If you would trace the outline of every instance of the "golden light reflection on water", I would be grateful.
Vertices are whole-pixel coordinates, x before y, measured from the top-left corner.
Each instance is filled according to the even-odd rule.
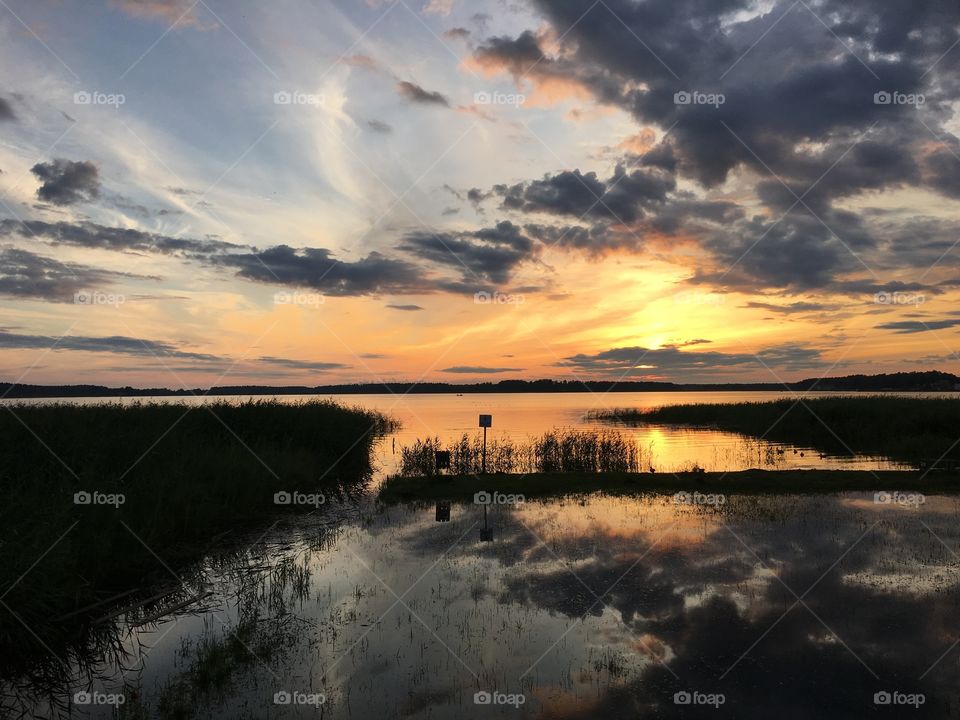
[[[472,504],[453,504],[449,522],[437,523],[431,503],[385,507],[361,504],[333,525],[317,516],[294,534],[280,533],[240,566],[216,575],[217,619],[190,618],[158,628],[170,636],[147,656],[141,682],[143,697],[154,700],[158,687],[191,665],[174,650],[195,646],[199,637],[222,635],[241,615],[279,619],[294,630],[284,651],[263,659],[288,688],[326,692],[325,718],[412,716],[442,719],[485,717],[472,702],[478,689],[525,694],[525,702],[508,716],[582,720],[590,718],[680,717],[672,695],[684,687],[726,692],[741,718],[769,717],[768,695],[758,691],[772,676],[791,697],[791,706],[814,718],[822,697],[868,711],[874,690],[860,660],[882,676],[895,676],[933,697],[948,697],[957,680],[954,664],[934,669],[921,681],[914,680],[957,641],[954,610],[960,601],[958,500],[931,496],[912,510],[876,501],[870,493],[829,495],[731,496],[711,508],[682,504],[668,496],[610,497],[594,495],[495,508],[487,515],[494,541],[481,542],[482,509]],[[233,682],[235,704],[269,714],[273,684],[261,666],[250,663]],[[306,569],[303,578],[279,570],[287,561]],[[743,654],[746,658],[721,683],[719,679]],[[151,641],[150,628],[134,629]]]

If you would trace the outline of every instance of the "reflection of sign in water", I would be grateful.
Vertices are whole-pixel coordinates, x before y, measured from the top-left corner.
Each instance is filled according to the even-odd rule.
[[[436,522],[450,522],[450,503],[438,501],[436,504]]]
[[[481,542],[493,542],[493,529],[488,527],[487,520],[487,506],[485,503],[483,507],[484,513],[484,524],[480,531],[480,538]]]

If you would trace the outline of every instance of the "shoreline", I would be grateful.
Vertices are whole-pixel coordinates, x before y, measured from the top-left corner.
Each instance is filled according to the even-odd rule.
[[[551,473],[501,474],[388,478],[380,488],[378,499],[387,505],[415,501],[473,501],[474,494],[482,492],[524,495],[528,499],[544,498],[600,492],[613,495],[668,494],[687,492],[738,494],[827,494],[839,492],[887,492],[908,491],[926,494],[960,494],[960,473],[936,471],[925,474],[915,470],[894,471],[846,470],[766,470],[753,469],[730,472],[632,473]]]

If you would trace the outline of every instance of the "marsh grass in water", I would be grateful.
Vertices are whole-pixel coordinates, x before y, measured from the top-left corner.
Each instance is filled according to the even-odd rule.
[[[274,504],[274,493],[286,491],[333,493],[362,484],[371,474],[370,451],[373,441],[392,426],[381,414],[320,401],[286,404],[269,400],[238,404],[220,403],[198,406],[169,404],[17,405],[0,414],[0,551],[3,555],[0,584],[6,591],[4,601],[24,623],[9,614],[0,623],[0,673],[44,643],[56,650],[73,622],[101,617],[110,610],[108,599],[124,591],[177,582],[172,574],[201,558],[216,536],[298,507]],[[114,498],[113,504],[76,504],[74,494],[86,492]]]
[[[632,440],[615,431],[588,431],[555,429],[524,443],[516,443],[508,438],[487,439],[486,472],[498,474],[521,472],[636,472],[640,466],[641,451]],[[439,451],[450,451],[450,473],[455,475],[478,474],[483,470],[483,437],[464,434],[447,447],[437,438],[418,439],[412,446],[402,448],[399,474],[403,476],[429,476],[437,473],[435,455]]]
[[[634,424],[642,423],[722,430],[784,443],[810,447],[836,455],[862,454],[883,457],[916,465],[927,459],[935,460],[946,454],[951,458],[960,457],[960,452],[953,447],[960,433],[960,398],[915,398],[884,396],[852,397],[851,396],[807,399],[786,398],[774,401],[721,404],[670,405],[651,409],[618,409],[590,414],[591,419]]]

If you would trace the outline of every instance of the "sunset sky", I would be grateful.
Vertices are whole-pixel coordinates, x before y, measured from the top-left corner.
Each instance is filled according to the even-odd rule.
[[[0,381],[179,387],[423,380],[457,382],[518,378],[761,381],[908,370],[960,370],[955,352],[960,325],[960,117],[960,16],[955,2],[679,0],[388,0],[241,2],[221,0],[2,0],[0,18]]]

